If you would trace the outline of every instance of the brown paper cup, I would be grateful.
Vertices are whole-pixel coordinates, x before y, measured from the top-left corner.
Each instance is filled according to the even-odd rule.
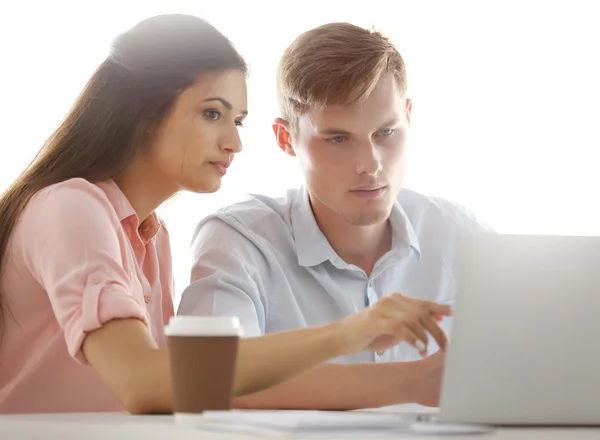
[[[173,406],[176,422],[181,423],[195,422],[204,410],[231,410],[235,368],[236,364],[238,343],[241,333],[241,327],[238,319],[234,317],[204,316],[174,316],[170,321],[165,331],[169,356],[173,394]]]

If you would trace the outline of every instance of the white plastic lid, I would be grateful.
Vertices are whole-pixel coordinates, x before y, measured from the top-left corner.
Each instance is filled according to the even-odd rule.
[[[167,326],[165,326],[165,336],[237,336],[241,337],[244,333],[238,317],[212,316],[189,316],[184,315],[171,317]]]

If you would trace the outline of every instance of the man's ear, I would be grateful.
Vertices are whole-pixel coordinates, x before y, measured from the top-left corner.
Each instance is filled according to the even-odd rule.
[[[406,100],[405,113],[406,111],[407,120],[410,127],[411,116],[412,108],[412,100],[408,98]]]
[[[272,124],[272,128],[275,135],[278,146],[287,154],[291,156],[296,156],[294,149],[291,143],[291,134],[289,130],[289,123],[285,120],[281,118],[276,118]]]

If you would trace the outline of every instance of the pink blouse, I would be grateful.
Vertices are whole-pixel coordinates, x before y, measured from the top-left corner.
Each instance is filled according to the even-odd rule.
[[[81,349],[86,333],[97,329],[110,320],[117,318],[136,318],[145,323],[159,346],[165,346],[163,327],[174,313],[172,264],[168,232],[154,212],[141,224],[127,199],[113,181],[93,184],[83,179],[75,178],[43,189],[33,197],[20,217],[12,235],[0,280],[4,309],[0,345],[0,413],[119,411],[125,410],[103,384],[86,361]]]

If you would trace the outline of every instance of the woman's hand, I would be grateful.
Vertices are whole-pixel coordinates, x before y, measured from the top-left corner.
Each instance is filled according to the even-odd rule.
[[[442,351],[444,351],[448,342],[446,335],[438,323],[441,317],[451,315],[451,309],[449,305],[443,305],[432,302],[411,298],[398,293],[394,293],[381,299],[375,304],[358,313],[331,324],[337,327],[337,334],[340,339],[344,353],[350,355],[364,350],[371,351],[385,350],[404,341],[415,347],[423,356],[427,355],[428,333],[432,336]]]

